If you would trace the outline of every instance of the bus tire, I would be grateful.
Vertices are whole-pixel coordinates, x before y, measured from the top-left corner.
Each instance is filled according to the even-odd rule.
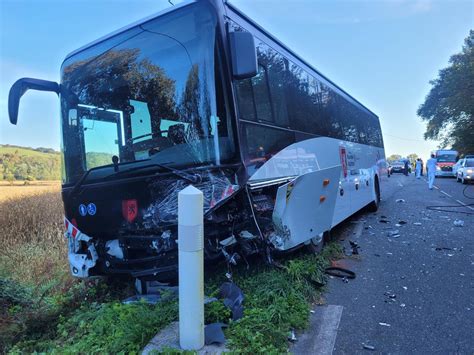
[[[374,179],[374,186],[375,198],[368,206],[368,210],[371,212],[375,212],[378,210],[380,202],[380,192],[379,181],[377,176],[375,176]]]

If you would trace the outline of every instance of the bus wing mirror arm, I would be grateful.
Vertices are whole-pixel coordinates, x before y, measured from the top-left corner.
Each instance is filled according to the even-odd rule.
[[[232,70],[234,78],[239,80],[254,77],[258,71],[257,56],[255,44],[253,35],[248,32],[229,32],[229,40],[231,55]]]
[[[19,107],[19,103],[21,98],[26,91],[31,89],[33,90],[54,92],[59,95],[60,89],[60,85],[55,82],[38,79],[30,78],[23,78],[18,80],[14,83],[10,89],[9,93],[8,104],[8,108],[9,116],[11,124],[17,125]]]

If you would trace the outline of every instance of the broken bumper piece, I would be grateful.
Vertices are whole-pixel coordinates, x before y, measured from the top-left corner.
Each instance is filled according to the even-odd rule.
[[[95,266],[98,259],[98,255],[94,246],[91,242],[91,238],[77,229],[66,217],[64,220],[66,229],[65,236],[68,241],[68,258],[72,275],[76,277],[84,278],[89,277],[89,270]]]

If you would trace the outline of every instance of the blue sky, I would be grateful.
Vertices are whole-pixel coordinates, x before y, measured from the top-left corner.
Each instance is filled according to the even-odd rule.
[[[405,155],[414,152],[425,157],[437,146],[437,142],[423,140],[424,125],[416,115],[416,110],[430,89],[429,81],[435,78],[439,69],[447,66],[450,55],[459,52],[469,29],[474,28],[474,1],[398,0],[357,1],[341,0],[234,0],[232,2],[331,79],[380,116],[384,137],[386,154],[398,153]],[[59,81],[59,67],[65,55],[83,45],[119,28],[170,6],[167,0],[70,0],[0,0],[0,144],[12,144],[58,148],[60,143],[59,122],[59,102],[53,93],[28,92],[22,99],[18,126],[9,125],[7,115],[7,100],[9,87],[16,79],[26,76]]]

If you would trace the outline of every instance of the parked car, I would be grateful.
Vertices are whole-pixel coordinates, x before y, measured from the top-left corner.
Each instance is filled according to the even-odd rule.
[[[405,165],[405,161],[403,160],[399,160],[391,163],[389,168],[390,172],[390,174],[395,173],[404,173]],[[409,163],[408,168],[408,172],[411,173],[411,167]]]
[[[458,162],[455,162],[457,163],[453,165],[452,170],[453,177],[457,177],[457,171],[463,162],[465,158],[461,158],[463,159],[458,160]]]
[[[458,169],[457,171],[457,175],[456,177],[458,182],[462,182],[464,184],[469,183],[467,182],[473,181],[474,177],[474,158],[468,159],[469,158],[464,158],[462,163]]]

